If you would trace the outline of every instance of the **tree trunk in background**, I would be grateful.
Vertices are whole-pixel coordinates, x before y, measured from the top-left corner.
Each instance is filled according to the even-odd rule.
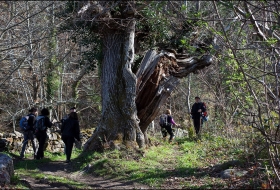
[[[134,58],[134,44],[135,20],[131,19],[128,24],[126,31],[117,31],[108,29],[106,34],[104,34],[103,41],[103,57],[101,83],[102,81],[102,117],[99,125],[93,135],[85,145],[84,149],[97,150],[102,149],[108,146],[115,147],[121,144],[125,144],[127,148],[133,148],[139,146],[140,148],[144,146],[144,136],[139,127],[139,120],[137,117],[137,111],[135,102],[136,94],[136,76],[132,72],[131,68]]]
[[[33,62],[34,54],[34,50],[32,42],[32,30],[30,22],[31,22],[29,16],[30,18],[30,10],[29,3],[30,2],[26,1],[26,7],[27,17],[27,21],[28,39],[28,46],[30,53],[29,66],[30,64],[30,73],[32,76],[32,82],[33,90],[32,95],[33,99],[32,103],[33,105],[38,101],[39,95],[39,90],[40,84],[38,78],[38,76],[36,72],[35,66]]]
[[[75,103],[76,101],[77,100],[79,96],[78,87],[82,79],[85,75],[89,69],[90,65],[91,64],[88,64],[84,66],[81,70],[79,74],[74,81],[72,85],[72,97],[74,101]],[[75,106],[77,105],[72,105]]]
[[[186,101],[187,107],[189,114],[191,111],[190,99],[191,85],[191,75],[189,75],[188,78],[187,92]]]

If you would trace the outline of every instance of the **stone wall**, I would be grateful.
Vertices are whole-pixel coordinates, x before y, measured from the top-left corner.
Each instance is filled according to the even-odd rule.
[[[9,151],[14,153],[18,153],[21,151],[23,139],[23,134],[20,132],[16,131],[15,133],[0,133],[0,152],[3,151]],[[61,138],[60,132],[59,128],[52,128],[50,129],[52,130],[48,129],[47,134],[48,135],[47,140],[45,146],[45,150],[46,150],[53,153],[60,152],[64,152],[64,144]],[[85,130],[81,130],[81,138],[82,146],[84,145],[86,141],[90,138],[92,134],[94,129],[87,129]],[[175,128],[174,131],[174,135],[179,138],[188,136],[188,132],[179,128]],[[25,153],[28,154],[33,154],[33,151],[32,146],[30,141],[29,140]],[[154,134],[154,130],[152,133],[150,130],[148,132],[152,135]],[[35,138],[36,144],[37,148],[38,147],[38,143],[36,139]],[[75,148],[79,148],[81,147],[77,147]],[[75,144],[74,147],[76,146]]]
[[[0,133],[0,152],[6,150],[4,151],[16,152],[20,152],[22,147],[23,138],[23,134],[20,132],[16,131],[15,133]],[[64,144],[61,138],[60,131],[58,128],[52,128],[47,130],[47,140],[45,146],[45,150],[55,153],[56,152],[64,152]],[[93,129],[89,129],[85,130],[81,130],[81,139],[82,145],[89,139],[93,132]],[[33,149],[32,148],[31,143],[29,140],[25,153],[33,153]],[[35,140],[37,148],[38,146],[38,142],[36,138]]]

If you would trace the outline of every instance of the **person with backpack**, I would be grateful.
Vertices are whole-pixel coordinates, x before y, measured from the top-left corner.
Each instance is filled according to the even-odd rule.
[[[197,136],[200,136],[200,131],[202,124],[203,120],[202,122],[202,113],[206,112],[206,107],[205,107],[203,102],[201,102],[199,97],[195,97],[195,102],[192,107],[191,112],[192,117],[194,125],[194,126],[196,133]]]
[[[70,161],[71,156],[73,147],[75,140],[80,141],[80,129],[79,125],[78,116],[76,112],[72,112],[68,115],[70,116],[63,122],[61,129],[62,135],[62,139],[65,144],[66,159],[66,163],[69,163]]]
[[[41,115],[40,115],[36,118],[35,133],[37,139],[39,143],[39,146],[37,151],[36,158],[38,160],[44,158],[44,145],[46,141],[47,137],[47,128],[51,128],[53,124],[47,116],[50,114],[48,109],[44,108],[41,111]]]
[[[26,146],[28,144],[28,140],[32,141],[31,142],[34,153],[34,158],[36,158],[36,147],[34,135],[34,125],[36,121],[37,109],[33,107],[29,110],[29,114],[28,115],[23,117],[20,121],[20,127],[23,133],[24,139],[22,144],[23,144],[20,155],[20,159],[23,159],[24,157]]]
[[[174,134],[172,129],[172,125],[178,126],[173,119],[173,117],[171,115],[171,110],[169,109],[168,108],[165,112],[165,114],[162,114],[160,117],[160,123],[159,123],[161,127],[162,134],[164,139],[167,137],[167,132],[170,135],[169,142],[173,142],[172,141],[174,137]]]

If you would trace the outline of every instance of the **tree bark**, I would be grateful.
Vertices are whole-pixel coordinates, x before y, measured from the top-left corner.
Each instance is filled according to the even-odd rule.
[[[109,30],[104,34],[103,41],[103,57],[101,83],[102,81],[102,117],[99,125],[93,135],[85,145],[84,148],[94,150],[101,150],[107,147],[111,147],[113,148],[123,143],[129,148],[140,147],[141,149],[144,145],[144,136],[139,127],[139,120],[137,116],[137,112],[135,100],[136,96],[136,76],[132,72],[131,68],[134,58],[134,44],[135,20],[131,19],[128,23],[126,30],[124,32]]]
[[[190,99],[191,87],[191,75],[188,76],[187,88],[187,92],[186,101],[187,107],[189,114],[191,111]]]

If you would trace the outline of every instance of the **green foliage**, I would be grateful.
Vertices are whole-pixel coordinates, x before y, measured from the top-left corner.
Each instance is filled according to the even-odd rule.
[[[57,60],[57,50],[56,52],[57,46],[57,30],[55,26],[52,26],[50,33],[49,47],[48,48],[50,58],[49,61],[48,66],[47,64],[46,68],[48,71],[46,79],[46,85],[47,89],[46,90],[47,96],[47,100],[51,100],[59,88],[60,84],[60,73],[62,70],[62,63]]]
[[[11,183],[14,184],[19,184],[20,182],[20,178],[18,174],[11,176]]]
[[[161,43],[165,43],[166,45],[170,39],[172,31],[171,30],[171,24],[169,18],[168,18],[162,14],[161,9],[162,11],[168,2],[164,1],[154,1],[149,4],[149,6],[145,7],[141,12],[142,16],[143,14],[144,19],[141,19],[141,21],[136,23],[136,33],[139,32],[143,34],[143,36],[139,41],[141,44],[141,49],[148,49],[153,48],[156,44]]]
[[[46,79],[47,95],[47,99],[50,100],[52,99],[55,93],[58,89],[60,84],[60,75],[56,72],[58,71],[50,71],[50,72],[47,77]]]
[[[195,130],[193,126],[187,128],[188,132],[188,135],[190,139],[194,139],[195,135]]]
[[[10,180],[11,185],[15,186],[16,189],[24,189],[28,190],[30,188],[25,185],[27,184],[25,184],[20,181],[21,179],[19,175],[18,174],[14,174],[16,175],[11,176],[11,182]]]
[[[266,41],[267,45],[269,46],[276,45],[278,43],[278,39],[271,37],[273,38],[268,38]]]

